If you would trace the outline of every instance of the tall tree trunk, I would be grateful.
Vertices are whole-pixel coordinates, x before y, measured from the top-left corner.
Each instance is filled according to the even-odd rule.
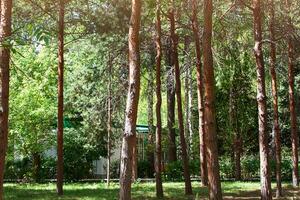
[[[281,197],[282,195],[281,173],[281,139],[279,122],[278,103],[277,85],[276,70],[276,53],[275,34],[275,9],[274,0],[270,0],[270,23],[269,27],[270,31],[270,39],[272,42],[270,45],[270,70],[272,82],[272,86],[273,106],[274,136],[275,136],[275,149],[276,169],[275,173],[276,175],[276,197]]]
[[[64,0],[60,0],[59,3],[59,15],[58,30],[59,28],[58,35],[58,39],[59,43],[58,50],[58,110],[57,117],[58,115],[57,128],[57,194],[59,195],[63,195],[63,118],[64,106],[63,95],[64,73]]]
[[[254,51],[256,61],[257,79],[257,101],[258,105],[259,135],[260,162],[261,191],[261,199],[266,200],[272,199],[271,188],[270,172],[269,159],[268,134],[266,129],[267,121],[266,95],[265,88],[265,72],[263,55],[262,48],[262,28],[261,5],[261,0],[253,0],[253,13],[254,21],[253,19],[254,37],[255,42]]]
[[[136,125],[138,104],[139,100],[140,88],[140,64],[139,41],[139,35],[141,15],[141,0],[132,0],[132,11],[130,21],[129,35],[128,39],[129,45],[129,82],[127,99],[126,106],[125,126],[124,131],[122,143],[121,161],[120,168],[120,189],[119,200],[131,200],[132,165],[133,147],[135,146],[136,132]]]
[[[161,15],[160,11],[161,7],[161,2],[160,0],[156,0],[156,53],[156,95],[157,99],[156,106],[156,121],[157,119],[156,126],[156,155],[155,166],[156,176],[155,174],[156,180],[156,196],[159,198],[163,197],[163,190],[161,174],[162,170],[161,168],[162,160],[162,156],[161,137],[162,133],[161,116],[161,105],[162,101],[161,92],[161,61],[162,57],[161,38]]]
[[[152,172],[154,172],[155,165],[154,154],[154,148],[152,148],[154,145],[154,139],[155,131],[154,124],[153,111],[154,99],[153,95],[154,89],[154,85],[153,68],[155,64],[155,51],[153,51],[153,47],[154,46],[150,45],[150,57],[151,57],[150,61],[151,61],[148,65],[147,70],[148,68],[148,75],[149,75],[148,79],[147,88],[147,92],[148,116],[148,125],[149,129],[148,138],[148,144],[150,147],[148,150],[147,154],[148,160],[151,164],[153,163],[150,170]]]
[[[209,194],[209,198],[217,200],[222,199],[222,195],[220,179],[219,168],[218,156],[217,139],[216,127],[215,104],[215,92],[214,73],[212,51],[212,17],[213,9],[212,0],[204,0],[204,21],[203,44],[203,49],[206,49],[203,53],[204,70],[205,104],[205,128],[206,134],[207,158],[208,178]]]
[[[0,3],[1,18],[0,23],[0,63],[1,89],[0,93],[1,97],[0,118],[0,200],[4,200],[3,193],[3,184],[5,164],[5,159],[8,141],[8,124],[9,102],[9,76],[10,54],[10,48],[5,45],[6,40],[11,36],[11,32],[12,10],[12,0],[1,0]]]
[[[111,56],[109,53],[108,70],[108,74],[109,78],[108,83],[108,99],[107,110],[108,114],[107,125],[107,187],[111,186],[110,185],[110,175],[111,157],[111,143],[112,125],[112,86],[112,69]]]
[[[168,153],[168,157],[170,162],[176,161],[177,159],[176,139],[175,124],[175,91],[174,70],[174,62],[172,58],[172,49],[171,38],[168,38],[167,43],[166,55],[167,73],[167,123],[169,140]]]
[[[174,61],[175,77],[175,89],[177,104],[177,110],[179,129],[181,148],[184,174],[185,186],[185,194],[187,195],[191,195],[192,193],[191,181],[190,176],[189,165],[189,161],[187,153],[187,148],[184,131],[182,107],[181,91],[180,72],[177,46],[178,48],[178,36],[175,31],[175,9],[174,0],[172,0],[172,5],[170,11],[170,17],[169,15],[171,25],[170,30],[171,37],[172,41],[172,57]]]
[[[197,88],[198,102],[199,124],[199,130],[200,152],[200,166],[201,178],[201,182],[203,186],[207,186],[208,184],[207,170],[206,151],[205,136],[204,115],[204,103],[203,98],[204,100],[203,91],[203,80],[202,73],[201,52],[200,40],[199,29],[199,25],[197,16],[198,12],[198,6],[197,8],[198,3],[197,0],[193,0],[192,3],[192,27],[194,36],[196,52],[196,59],[197,81]]]
[[[295,56],[293,40],[293,25],[291,17],[289,16],[290,12],[291,1],[290,0],[286,0],[286,7],[288,18],[287,16],[288,22],[288,32],[289,30],[288,37],[288,69],[289,91],[289,106],[290,110],[291,128],[291,133],[292,151],[293,167],[292,180],[294,188],[299,186],[299,180],[298,159],[298,147],[299,145],[297,129],[297,121],[295,104],[294,89],[294,83],[295,79],[294,74]]]

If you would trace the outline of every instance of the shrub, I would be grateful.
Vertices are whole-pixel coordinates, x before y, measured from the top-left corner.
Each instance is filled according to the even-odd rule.
[[[233,177],[233,170],[234,168],[231,158],[227,157],[223,156],[225,157],[221,157],[220,161],[219,159],[220,171],[220,176],[222,179],[231,178]]]
[[[110,174],[111,178],[119,178],[120,176],[120,162],[118,161],[112,161],[111,163],[110,170]]]
[[[258,156],[249,155],[247,156],[243,156],[241,160],[242,177],[245,179],[250,179],[259,177],[260,167],[260,161]]]
[[[194,159],[196,160],[190,160],[189,165],[191,176],[199,176],[200,174],[200,160],[198,159]]]
[[[138,177],[141,178],[150,178],[154,177],[154,173],[155,173],[152,169],[154,168],[150,165],[152,165],[155,163],[150,163],[150,162],[146,160],[141,160],[143,161],[138,161]]]
[[[165,171],[164,169],[163,176],[164,180],[171,181],[179,181],[183,180],[183,171],[182,162],[180,161],[175,161],[173,162],[167,163],[165,166]]]

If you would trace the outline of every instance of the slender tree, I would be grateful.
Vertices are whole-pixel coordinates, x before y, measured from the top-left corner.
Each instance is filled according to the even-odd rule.
[[[291,0],[286,0],[286,5],[287,17],[288,23],[287,21],[288,31],[287,41],[288,43],[288,72],[289,94],[289,107],[290,111],[291,127],[291,131],[292,153],[293,167],[292,178],[293,186],[298,188],[299,184],[299,180],[298,157],[298,149],[299,145],[297,129],[297,120],[295,104],[294,84],[295,80],[294,72],[295,58],[295,50],[293,38],[293,34],[294,30],[292,20],[290,16],[289,16],[291,9]]]
[[[273,106],[274,135],[275,143],[275,149],[276,169],[276,197],[281,197],[282,195],[281,173],[281,143],[280,128],[279,123],[278,102],[277,86],[276,67],[276,54],[275,33],[275,9],[274,0],[270,0],[269,4],[270,6],[270,20],[269,27],[270,35],[270,39],[272,42],[270,44],[270,69],[272,86]]]
[[[111,157],[111,143],[112,125],[112,69],[111,56],[109,53],[108,70],[108,94],[107,111],[108,115],[107,124],[107,187],[111,186],[110,185],[110,175]]]
[[[136,134],[136,125],[138,104],[139,100],[140,86],[140,64],[139,41],[139,35],[141,15],[141,0],[132,0],[132,9],[130,21],[129,34],[128,40],[129,46],[129,82],[127,99],[126,106],[125,126],[124,131],[122,142],[121,158],[120,171],[120,189],[119,200],[131,200],[132,165],[133,147],[135,142]]]
[[[58,32],[58,39],[59,43],[58,48],[58,110],[57,117],[58,115],[57,128],[57,191],[58,195],[63,195],[63,116],[64,108],[63,91],[64,77],[63,79],[64,73],[64,6],[65,8],[64,0],[60,0],[59,3],[59,11]]]
[[[177,159],[176,139],[175,124],[175,95],[174,66],[172,56],[172,45],[170,37],[168,37],[167,42],[167,47],[165,52],[166,56],[165,55],[167,67],[167,119],[167,123],[169,140],[168,151],[168,158],[170,162],[176,161]]]
[[[163,191],[161,174],[162,170],[161,168],[162,158],[161,136],[162,135],[161,114],[161,105],[162,101],[161,92],[161,61],[162,57],[161,40],[161,10],[160,12],[161,6],[161,2],[160,0],[156,0],[156,42],[155,40],[156,46],[156,95],[157,99],[156,106],[156,121],[157,119],[156,126],[156,154],[155,167],[156,175],[155,173],[156,181],[156,196],[159,198],[163,197]]]
[[[203,52],[204,75],[205,101],[205,123],[207,154],[208,181],[209,191],[209,198],[217,200],[222,199],[221,185],[220,181],[219,168],[218,156],[217,139],[216,126],[215,105],[215,90],[213,61],[212,52],[212,19],[213,7],[212,0],[204,0],[204,21],[203,44],[203,49],[206,49]]]
[[[207,171],[206,150],[205,137],[204,116],[203,88],[202,66],[201,57],[201,47],[200,43],[199,26],[197,15],[198,15],[198,4],[197,0],[192,0],[192,28],[194,37],[196,52],[196,59],[197,81],[197,85],[198,103],[199,123],[200,155],[200,166],[201,178],[201,182],[203,186],[207,186],[208,182]]]
[[[253,21],[255,46],[254,47],[254,52],[256,61],[257,81],[257,101],[258,105],[259,135],[260,162],[261,193],[261,199],[267,200],[272,199],[270,175],[269,158],[268,136],[266,128],[267,122],[266,96],[265,85],[265,72],[263,55],[262,48],[262,33],[261,0],[253,0],[253,15],[254,19]]]
[[[0,3],[0,59],[0,63],[1,89],[0,94],[1,98],[0,117],[0,200],[4,199],[3,194],[4,175],[5,161],[7,147],[8,141],[8,125],[9,103],[9,77],[10,55],[10,46],[5,45],[11,35],[12,8],[12,0],[1,0]]]
[[[190,176],[189,165],[189,161],[187,153],[187,148],[184,131],[182,107],[181,91],[180,72],[177,46],[178,48],[178,35],[176,34],[175,17],[175,5],[174,0],[172,0],[171,5],[172,3],[170,10],[169,17],[171,25],[170,27],[170,31],[172,42],[172,57],[174,61],[175,79],[175,89],[177,104],[177,110],[179,129],[181,148],[182,157],[183,163],[184,176],[185,184],[185,194],[190,195],[192,194],[192,189]]]

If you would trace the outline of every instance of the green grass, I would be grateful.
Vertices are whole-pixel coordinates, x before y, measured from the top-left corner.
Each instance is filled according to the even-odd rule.
[[[55,184],[50,183],[48,184],[5,184],[5,200],[52,200],[56,199],[65,200],[113,200],[118,198],[119,185],[114,182],[109,189],[104,183],[84,183],[66,184],[64,187],[64,197],[57,197],[55,190]],[[243,197],[243,199],[259,199],[259,188],[260,184],[257,182],[223,182],[222,185],[223,192],[226,199],[240,199],[237,197]],[[146,199],[155,200],[155,183],[137,183],[133,185],[133,199],[138,200],[148,200]],[[180,200],[195,199],[195,198],[184,196],[184,183],[164,183],[164,189],[165,199]],[[207,188],[200,187],[200,183],[195,182],[193,183],[194,197],[201,199],[207,196]],[[286,192],[286,196],[295,197],[300,194],[295,190],[288,189]]]

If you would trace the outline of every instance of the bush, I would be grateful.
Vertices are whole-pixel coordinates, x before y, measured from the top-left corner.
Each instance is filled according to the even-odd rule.
[[[6,162],[5,171],[5,179],[20,179],[20,180],[25,178],[27,173],[31,171],[32,167],[32,163],[30,159],[29,158],[25,158],[23,159],[12,161],[8,161]]]
[[[175,161],[173,162],[167,163],[165,166],[165,171],[164,169],[163,176],[164,180],[171,181],[179,181],[183,180],[183,169],[182,162],[180,161]]]
[[[41,167],[41,172],[40,170],[41,178],[42,180],[47,179],[52,179],[56,178],[56,168],[57,166],[55,158],[49,157],[44,157],[42,158]]]
[[[220,161],[219,159],[220,171],[220,177],[223,179],[232,178],[233,176],[233,172],[234,166],[232,162],[231,158],[227,157],[221,157]]]
[[[242,176],[244,179],[250,179],[259,177],[260,169],[260,161],[258,156],[248,155],[250,156],[243,156],[241,160],[241,164]]]
[[[120,162],[118,161],[112,161],[111,163],[110,170],[110,174],[111,178],[119,178],[120,176]]]
[[[150,161],[144,160],[142,161],[138,161],[138,177],[141,178],[153,178],[155,173],[152,169],[154,168],[151,165],[155,164],[153,163],[148,162]]]
[[[190,160],[189,165],[191,176],[199,176],[200,174],[200,160],[198,159],[194,159],[196,160]]]

